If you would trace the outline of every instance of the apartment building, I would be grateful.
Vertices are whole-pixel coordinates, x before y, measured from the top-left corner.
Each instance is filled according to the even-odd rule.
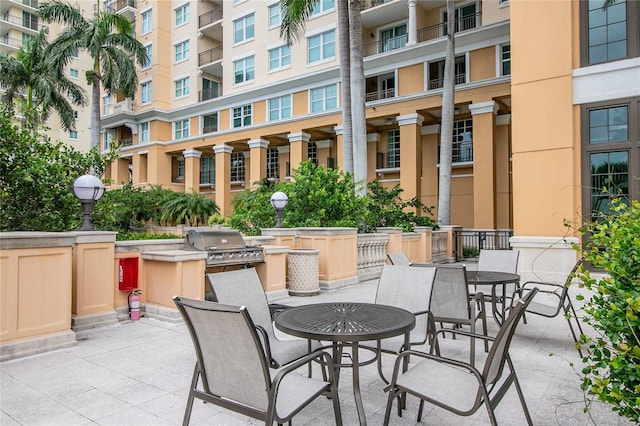
[[[569,235],[562,221],[578,219],[593,210],[605,211],[609,200],[599,192],[603,185],[616,188],[632,199],[640,199],[640,11],[637,0],[618,0],[603,9],[604,1],[463,0],[456,3],[456,83],[451,223],[469,228],[484,229],[513,228],[513,246],[533,254],[524,256],[524,267],[530,267],[540,255]],[[106,174],[113,189],[125,183],[159,185],[177,190],[196,190],[214,199],[224,215],[230,214],[233,195],[264,179],[286,181],[292,169],[307,158],[328,167],[343,166],[343,149],[336,0],[320,0],[300,39],[289,47],[280,36],[280,10],[277,0],[212,0],[190,1],[116,0],[103,5],[126,15],[135,25],[137,38],[146,46],[150,61],[139,72],[139,90],[135,99],[103,96],[102,150],[114,142],[120,143],[120,158]],[[407,197],[417,196],[427,205],[437,205],[441,102],[445,48],[444,25],[446,15],[445,0],[365,0],[362,12],[362,31],[365,59],[368,180],[376,179],[388,186],[399,184]],[[573,253],[569,250],[562,255],[571,266]]]
[[[63,28],[57,24],[42,23],[37,16],[39,0],[1,0],[0,5],[0,53],[15,55],[23,45],[42,29],[46,28],[48,32],[47,40],[51,43]],[[45,123],[48,129],[45,133],[54,141],[61,141],[81,151],[88,151],[90,147],[90,107],[75,107],[74,112],[76,120],[75,128],[65,132],[61,127],[59,118],[54,111]],[[89,98],[90,92],[83,72],[91,67],[91,59],[83,52],[79,52],[77,57],[73,58],[65,72],[69,78],[85,89]],[[83,1],[79,3],[84,14],[91,14],[98,5],[93,1]]]

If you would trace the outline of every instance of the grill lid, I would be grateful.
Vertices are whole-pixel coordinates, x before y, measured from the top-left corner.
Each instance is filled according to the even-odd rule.
[[[229,229],[223,229],[221,230],[188,230],[184,240],[185,244],[185,249],[204,251],[206,250],[227,249],[241,249],[246,247],[243,237],[237,230]]]

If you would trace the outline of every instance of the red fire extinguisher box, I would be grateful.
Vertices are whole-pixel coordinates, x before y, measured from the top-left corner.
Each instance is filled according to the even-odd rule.
[[[138,257],[133,257],[129,258],[119,258],[118,286],[119,290],[124,291],[130,291],[138,287]]]

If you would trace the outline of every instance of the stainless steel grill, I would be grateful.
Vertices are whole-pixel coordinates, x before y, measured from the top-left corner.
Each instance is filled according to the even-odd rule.
[[[208,255],[206,265],[208,267],[234,265],[246,265],[264,262],[264,252],[262,247],[256,246],[246,246],[243,237],[238,231],[230,229],[224,229],[222,230],[188,230],[184,240],[184,248],[190,250],[207,251]]]

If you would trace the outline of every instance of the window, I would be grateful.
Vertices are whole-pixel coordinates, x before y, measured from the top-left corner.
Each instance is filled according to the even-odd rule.
[[[111,133],[105,132],[103,138],[104,147],[104,151],[105,151],[109,150],[113,141],[113,137]]]
[[[144,11],[141,15],[142,19],[142,23],[141,34],[143,35],[151,32],[152,26],[152,9],[151,9]]]
[[[395,129],[387,132],[387,161],[386,168],[400,168],[400,133],[399,129]]]
[[[215,98],[219,96],[219,84],[217,81],[208,79],[203,77],[202,82],[202,90],[201,101],[203,101]]]
[[[511,74],[510,53],[510,45],[506,44],[508,45],[502,45],[501,48],[501,75],[505,76]]]
[[[149,122],[144,122],[139,124],[139,143],[145,143],[149,142],[150,138],[150,126]]]
[[[244,17],[238,19],[233,22],[234,28],[234,43],[240,43],[254,38],[254,16],[255,15],[251,14]]]
[[[71,57],[75,59],[78,59],[79,57],[79,53],[78,49],[74,49],[71,54]]]
[[[381,48],[381,52],[386,52],[392,50],[401,48],[405,46],[408,40],[407,37],[407,30],[406,23],[398,26],[380,31]]]
[[[291,49],[290,45],[285,45],[269,50],[269,69],[270,71],[290,66],[291,64]]]
[[[455,32],[464,31],[476,28],[477,24],[476,20],[477,20],[476,6],[475,2],[470,4],[455,8]],[[442,21],[444,26],[443,31],[446,36],[447,30],[446,26],[447,18],[447,14],[446,9],[443,13]]]
[[[207,115],[203,116],[203,133],[209,133],[216,132],[218,129],[218,115],[216,114],[209,114],[211,115]]]
[[[331,30],[308,38],[308,64],[310,64],[335,57],[335,31]]]
[[[141,83],[141,104],[147,104],[151,102],[152,100],[152,83],[151,81],[148,81]]]
[[[24,11],[22,13],[22,26],[33,30],[38,30],[38,20],[37,16],[28,12]],[[9,17],[7,16],[11,16],[7,14],[3,16]]]
[[[268,8],[269,22],[269,28],[276,27],[280,25],[281,23],[281,10],[279,2],[278,3],[271,5]]]
[[[255,76],[254,71],[254,56],[251,56],[234,62],[234,72],[235,84],[247,83],[254,80]]]
[[[273,98],[268,100],[268,107],[269,121],[274,121],[292,117],[291,116],[291,95],[286,95],[281,97]]]
[[[438,61],[429,63],[429,90],[443,88],[444,78],[444,72],[445,60]],[[462,84],[466,82],[466,64],[465,55],[456,57],[455,62],[455,84]]]
[[[109,114],[111,113],[111,109],[112,99],[110,95],[107,95],[103,97],[103,114]]]
[[[175,26],[179,26],[184,24],[188,22],[189,20],[189,5],[188,3],[184,5],[175,9]]]
[[[185,77],[187,78],[180,79],[175,81],[175,97],[177,98],[181,97],[186,96],[190,93],[189,84],[189,77]]]
[[[230,178],[231,182],[241,182],[245,180],[245,160],[243,152],[231,152],[231,176]]]
[[[69,136],[71,140],[77,140],[78,138],[78,132],[75,130],[70,130],[69,132]]]
[[[267,148],[266,158],[267,164],[266,166],[267,170],[267,179],[275,179],[279,178],[279,152],[277,148]]]
[[[79,71],[76,69],[71,68],[69,72],[70,72],[70,77],[74,79],[78,79],[79,77]]]
[[[215,184],[215,157],[211,156],[206,157],[200,157],[200,185],[204,184],[213,185]]]
[[[307,145],[307,157],[313,164],[317,166],[318,165],[317,150],[317,146],[316,142],[309,142]]]
[[[627,1],[620,1],[614,2],[607,7],[603,9],[603,2],[589,1],[591,2],[580,2],[585,4],[587,20],[587,32],[586,37],[588,64],[595,64],[622,59],[627,57],[628,39],[628,25],[639,25],[630,23],[634,21],[633,17],[628,23],[627,11]],[[637,21],[637,12],[635,20]]]
[[[185,173],[185,163],[184,158],[178,158],[176,161],[176,178],[180,180],[184,179]]]
[[[174,122],[174,139],[179,140],[179,139],[183,139],[189,137],[189,119],[182,119],[184,120],[179,120]]]
[[[252,105],[245,105],[243,106],[233,108],[233,127],[236,128],[252,125]]]
[[[327,12],[335,8],[335,0],[320,0],[315,2],[313,9],[311,13],[311,16],[317,15],[322,13]]]
[[[633,199],[639,199],[640,189],[640,181],[634,177],[640,175],[640,130],[633,122],[640,114],[640,98],[634,98],[629,101],[614,105],[604,104],[583,107],[583,165],[583,209],[585,213],[590,212],[590,220],[596,220],[599,214],[609,212],[610,201],[614,197],[621,196]],[[606,194],[602,192],[605,187],[609,191]]]
[[[144,46],[145,52],[147,56],[147,60],[143,65],[141,68],[144,69],[150,68],[152,63],[152,46],[153,45],[149,44]]]
[[[473,161],[472,128],[472,119],[468,119],[466,120],[454,121],[453,130],[453,139],[452,162],[456,163],[459,162],[469,162]]]
[[[175,48],[175,59],[174,57],[175,62],[179,62],[187,60],[189,57],[189,40],[186,40],[186,41],[179,43],[174,46]]]
[[[311,112],[320,112],[337,108],[338,107],[337,100],[338,93],[337,89],[337,85],[332,85],[311,90]]]

